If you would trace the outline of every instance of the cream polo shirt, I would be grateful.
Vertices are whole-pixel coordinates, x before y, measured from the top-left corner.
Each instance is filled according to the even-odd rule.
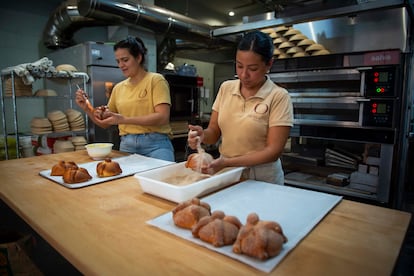
[[[223,156],[232,157],[243,155],[253,151],[257,151],[263,149],[266,144],[266,140],[269,127],[276,126],[293,126],[293,108],[291,99],[286,89],[279,87],[268,78],[256,95],[248,99],[244,99],[240,92],[240,80],[234,80],[225,81],[221,86],[212,108],[218,113],[218,123],[222,133],[221,139],[220,152]]]
[[[108,105],[109,110],[113,112],[119,113],[126,117],[144,116],[155,112],[154,108],[156,105],[165,103],[171,105],[170,91],[168,83],[162,75],[157,73],[147,72],[145,77],[137,84],[133,85],[129,83],[129,79],[120,82],[114,86]],[[171,128],[169,124],[158,126],[146,126],[127,124],[121,124],[118,126],[120,135],[133,134],[153,133],[154,132],[158,133],[171,134]]]

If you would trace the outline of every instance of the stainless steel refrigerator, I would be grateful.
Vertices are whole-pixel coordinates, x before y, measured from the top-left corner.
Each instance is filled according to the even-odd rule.
[[[79,71],[87,73],[90,78],[86,85],[88,87],[83,87],[89,96],[91,103],[95,106],[105,105],[108,100],[108,93],[113,85],[124,79],[121,71],[118,67],[116,63],[112,44],[108,44],[96,42],[87,42],[56,51],[48,54],[48,58],[52,60],[55,66],[62,64],[71,64]],[[114,149],[119,149],[119,140],[116,127],[107,129],[103,129],[95,125],[89,120],[87,121],[88,131],[88,142],[114,142]],[[67,98],[67,88],[58,83],[48,80],[47,87],[59,91],[63,91]],[[46,109],[61,109],[72,108],[80,110],[73,100],[71,106],[63,106],[62,104],[56,103]],[[74,97],[74,93],[71,93],[70,97]],[[72,88],[76,91],[76,86]]]

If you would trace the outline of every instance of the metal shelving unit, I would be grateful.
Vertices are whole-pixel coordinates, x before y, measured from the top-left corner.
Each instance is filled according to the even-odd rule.
[[[16,142],[15,146],[16,152],[16,158],[20,158],[19,150],[20,146],[19,137],[21,136],[18,117],[19,117],[18,103],[18,99],[22,98],[34,98],[38,99],[41,98],[46,105],[47,98],[51,98],[51,97],[37,96],[32,95],[30,96],[20,96],[16,95],[16,88],[15,81],[20,78],[13,70],[3,70],[1,74],[0,83],[0,106],[2,114],[2,134],[4,141],[5,160],[10,159],[8,138],[14,136]],[[87,74],[82,72],[73,72],[59,71],[58,73],[51,76],[49,75],[37,77],[35,81],[43,80],[62,81],[67,83],[68,88],[68,92],[61,96],[57,96],[53,97],[63,101],[68,101],[70,108],[73,108],[74,92],[77,90],[73,87],[77,87],[79,83],[88,95],[87,84],[89,78]],[[79,131],[70,131],[66,132],[53,132],[45,135],[57,136],[68,135],[73,135],[79,133]],[[10,79],[11,85],[11,94],[9,97],[5,92],[5,80],[9,78]],[[88,140],[88,118],[86,113],[84,118],[85,122],[85,131],[83,133]],[[12,114],[6,114],[6,103],[12,105]],[[12,117],[12,127],[8,126],[7,118],[11,115]]]

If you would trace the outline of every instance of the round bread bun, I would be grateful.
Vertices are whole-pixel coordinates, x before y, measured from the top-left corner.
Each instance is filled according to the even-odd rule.
[[[314,44],[313,44],[309,46],[305,49],[306,52],[310,52],[322,50],[325,48],[320,44],[316,43]]]
[[[280,27],[276,27],[275,30],[276,33],[283,33],[289,30],[289,28],[285,26],[278,26]]]
[[[273,41],[273,44],[276,45],[276,46],[281,44],[282,43],[287,41],[287,39],[283,37],[277,37],[279,38],[275,38]]]
[[[294,54],[300,52],[304,52],[304,50],[302,48],[295,46],[290,48],[285,52],[288,54]]]
[[[300,33],[298,34],[296,34],[290,37],[289,40],[290,41],[300,41],[308,38],[304,35]]]
[[[268,34],[272,39],[273,39],[278,37],[277,33],[273,32]]]
[[[49,89],[40,89],[36,91],[34,95],[37,96],[57,96],[57,94],[55,90]]]
[[[315,41],[314,41],[310,39],[304,39],[300,41],[297,44],[297,46],[302,47],[308,47],[310,45],[315,44]]]
[[[304,57],[309,55],[305,52],[303,50],[302,52],[298,52],[293,54],[292,57]]]
[[[313,51],[311,55],[313,56],[326,55],[330,54],[331,53],[327,50],[325,49],[321,49],[323,50],[319,50],[314,52]]]
[[[295,46],[292,42],[286,41],[282,43],[278,46],[280,47],[278,48],[283,49],[294,47]]]
[[[74,66],[70,64],[63,64],[56,66],[55,70],[56,69],[57,71],[61,71],[74,72],[78,71],[75,66]]]
[[[302,34],[301,33],[299,30],[293,28],[291,28],[282,35],[285,37],[290,37],[298,34]]]
[[[274,32],[274,29],[272,28],[264,28],[266,29],[261,29],[261,32],[269,34]]]
[[[280,49],[279,48],[275,48],[273,52],[273,55],[276,56],[280,55],[282,53]]]
[[[283,59],[288,58],[291,56],[285,53],[280,53],[282,54],[279,54],[277,58],[279,59]]]

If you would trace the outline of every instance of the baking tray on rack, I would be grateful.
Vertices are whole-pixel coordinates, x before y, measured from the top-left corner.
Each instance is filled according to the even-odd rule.
[[[71,189],[84,187],[101,183],[120,178],[132,175],[136,173],[154,169],[174,164],[176,163],[164,160],[147,157],[140,155],[136,154],[132,154],[132,155],[115,158],[112,158],[112,160],[118,162],[122,170],[122,173],[118,175],[109,177],[98,177],[96,172],[96,168],[97,164],[102,161],[96,161],[79,164],[77,164],[78,166],[86,169],[92,177],[92,179],[88,181],[80,183],[69,184],[64,182],[62,176],[50,176],[51,169],[40,171],[39,174],[44,177],[59,184]]]

